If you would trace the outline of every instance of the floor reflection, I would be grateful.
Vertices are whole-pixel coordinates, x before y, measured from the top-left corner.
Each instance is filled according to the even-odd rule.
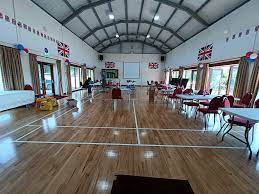
[[[8,137],[7,138],[1,139],[0,140],[0,164],[4,165],[5,164],[9,162],[11,160],[16,158],[16,148],[14,143],[13,142],[12,138]]]

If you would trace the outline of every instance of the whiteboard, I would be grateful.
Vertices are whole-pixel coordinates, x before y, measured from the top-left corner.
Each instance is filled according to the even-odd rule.
[[[124,79],[139,79],[140,77],[140,63],[138,62],[124,62],[123,69],[123,75]]]

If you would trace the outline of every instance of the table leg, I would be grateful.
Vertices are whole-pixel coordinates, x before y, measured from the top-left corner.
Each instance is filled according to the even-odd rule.
[[[250,153],[249,154],[249,160],[251,160],[252,156],[252,151],[249,141],[249,132],[250,130],[249,125],[249,121],[247,121],[247,127],[246,125],[245,135],[246,143]]]

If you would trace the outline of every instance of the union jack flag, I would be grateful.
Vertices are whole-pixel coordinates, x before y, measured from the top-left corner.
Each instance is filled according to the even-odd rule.
[[[57,41],[58,51],[59,55],[64,57],[69,58],[70,53],[70,49],[69,46],[63,43],[58,41],[58,43]]]
[[[159,65],[158,63],[149,63],[149,67],[148,65],[149,69],[158,69]]]
[[[199,49],[198,57],[198,61],[202,61],[206,60],[211,59],[212,55],[213,48],[213,44],[210,44],[206,46],[201,48],[202,49]]]
[[[115,63],[113,62],[105,62],[105,68],[114,68],[115,67]]]

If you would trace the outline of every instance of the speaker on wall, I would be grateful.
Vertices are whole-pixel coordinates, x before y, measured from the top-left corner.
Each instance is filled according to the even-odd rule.
[[[163,62],[167,59],[166,58],[165,56],[161,56],[161,62]]]
[[[103,59],[103,55],[99,55],[99,60],[102,61]]]

